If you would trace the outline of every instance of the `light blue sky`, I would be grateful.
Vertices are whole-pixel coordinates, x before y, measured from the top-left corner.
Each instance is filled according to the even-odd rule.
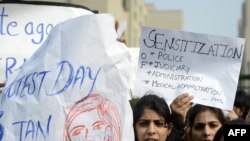
[[[194,32],[199,33],[219,35],[231,37],[238,37],[238,23],[241,18],[242,14],[242,4],[245,0],[143,0],[147,3],[154,3],[156,8],[160,10],[182,10],[184,18],[184,31]]]

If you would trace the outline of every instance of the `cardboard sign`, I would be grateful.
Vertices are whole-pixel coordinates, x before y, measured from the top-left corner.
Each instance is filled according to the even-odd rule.
[[[164,96],[167,100],[172,101],[177,96],[184,92],[188,92],[194,96],[194,102],[207,105],[221,108],[227,110],[232,110],[233,105],[236,92],[243,54],[245,40],[240,38],[231,38],[219,36],[173,31],[169,30],[144,27],[142,30],[142,34],[138,66],[137,71],[137,77],[135,83],[135,88],[133,92],[135,96],[142,96],[148,91],[152,90]]]

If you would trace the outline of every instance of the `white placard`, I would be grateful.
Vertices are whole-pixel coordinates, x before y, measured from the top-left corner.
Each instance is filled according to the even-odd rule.
[[[143,96],[147,91],[151,90],[155,91],[164,96],[167,100],[172,101],[175,97],[184,92],[188,92],[194,95],[194,102],[207,105],[221,108],[227,110],[232,110],[237,87],[238,81],[243,55],[245,40],[240,38],[231,38],[219,36],[184,32],[173,31],[164,29],[160,29],[145,27],[142,30],[142,36],[140,49],[139,60],[135,84],[133,92],[135,96]]]

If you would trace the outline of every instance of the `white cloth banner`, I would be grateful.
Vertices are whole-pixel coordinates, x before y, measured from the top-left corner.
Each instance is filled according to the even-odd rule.
[[[113,16],[106,14],[93,14],[75,18],[59,24],[55,26],[44,43],[32,56],[8,81],[1,96],[0,113],[0,125],[4,128],[2,136],[3,140],[18,141],[42,141],[46,140],[51,141],[89,140],[104,141],[108,140],[117,141],[130,141],[134,140],[132,112],[128,99],[129,93],[129,85],[131,77],[129,72],[132,66],[131,61],[131,57],[127,48],[123,43],[117,41],[117,35],[115,29]]]
[[[163,29],[144,27],[142,30],[142,34],[138,67],[133,94],[136,96],[142,96],[148,91],[154,91],[159,93],[159,95],[163,95],[167,101],[173,101],[175,97],[186,91],[195,96],[193,102],[220,108],[226,110],[232,110],[238,82],[243,55],[245,40],[241,38],[233,38],[211,35],[174,31]]]
[[[89,14],[93,14],[93,12],[89,10],[83,8],[58,5],[44,5],[47,3],[37,5],[33,4],[7,3],[1,3],[0,6],[1,17],[0,28],[0,40],[1,44],[0,49],[0,83],[2,83],[19,67],[39,48],[46,39],[49,33],[53,27],[57,24],[66,20],[80,16]]]

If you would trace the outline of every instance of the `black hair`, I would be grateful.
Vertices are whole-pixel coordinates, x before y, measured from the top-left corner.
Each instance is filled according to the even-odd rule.
[[[195,105],[189,109],[188,113],[187,114],[187,121],[191,128],[193,126],[194,122],[195,119],[198,114],[206,111],[210,111],[213,112],[220,122],[222,125],[225,122],[224,115],[222,110],[218,108],[207,106],[199,104],[197,104]]]
[[[241,90],[237,90],[234,103],[234,106],[240,109],[241,109],[241,110],[243,113],[242,117],[239,117],[245,119],[246,116],[250,107],[250,97],[245,91]]]
[[[138,100],[132,108],[133,108],[133,121],[134,133],[136,133],[135,128],[135,126],[137,122],[140,118],[144,110],[145,109],[147,108],[153,110],[160,115],[163,116],[166,123],[171,124],[171,115],[170,110],[167,103],[164,98],[163,98],[151,93],[148,93],[146,94],[140,98]],[[137,139],[135,136],[135,140],[137,141]]]

